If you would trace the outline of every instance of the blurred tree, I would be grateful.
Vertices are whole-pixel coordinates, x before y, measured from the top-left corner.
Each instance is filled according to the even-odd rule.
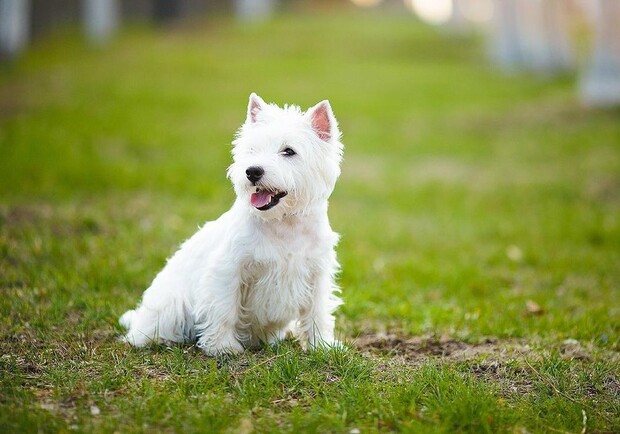
[[[553,73],[570,69],[574,66],[574,57],[568,31],[568,20],[565,0],[495,0],[494,5],[495,10],[491,38],[491,55],[496,64],[505,69],[526,69],[541,73]]]
[[[18,55],[26,47],[29,36],[29,16],[30,4],[29,0],[0,0],[0,59],[12,59]]]
[[[594,23],[594,47],[592,59],[581,83],[581,93],[583,101],[589,106],[605,106],[620,105],[620,0],[593,0],[590,4],[593,13]]]
[[[84,0],[83,5],[83,11],[86,34],[90,43],[97,46],[105,44],[112,36],[118,27],[119,15],[119,9],[117,0]]]
[[[523,65],[526,69],[542,73],[551,73],[565,71],[572,69],[575,63],[568,29],[567,0],[521,0],[519,5],[520,35]]]
[[[274,12],[276,5],[276,0],[235,0],[235,11],[237,19],[244,21],[257,21],[269,18]]]
[[[520,38],[517,16],[518,6],[518,0],[495,0],[490,44],[491,56],[494,62],[499,66],[506,69],[516,69],[522,65],[522,58],[523,54],[521,49]]]

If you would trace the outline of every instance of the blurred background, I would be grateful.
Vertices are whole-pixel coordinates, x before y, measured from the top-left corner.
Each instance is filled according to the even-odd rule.
[[[267,20],[282,12],[302,13],[310,7],[336,11],[348,4],[367,9],[388,10],[403,14],[410,14],[457,36],[475,32],[482,33],[487,40],[488,56],[495,65],[508,70],[526,70],[541,74],[555,74],[579,69],[583,72],[579,88],[582,100],[587,104],[595,106],[619,104],[620,96],[619,74],[620,66],[620,32],[616,24],[620,16],[618,2],[612,0],[330,0],[77,0],[0,0],[0,54],[5,62],[15,59],[34,41],[50,37],[57,30],[71,26],[81,26],[86,40],[93,46],[99,47],[107,43],[128,23],[153,23],[157,25],[177,23],[211,15],[223,16],[232,14],[238,22],[249,23]]]

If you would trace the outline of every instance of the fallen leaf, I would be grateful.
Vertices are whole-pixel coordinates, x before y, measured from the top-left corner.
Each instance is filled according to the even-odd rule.
[[[538,304],[532,300],[527,300],[526,303],[526,310],[528,315],[540,315],[544,313],[544,309]]]
[[[517,246],[515,245],[511,245],[507,247],[506,252],[506,256],[511,260],[515,262],[520,262],[523,258],[523,253],[521,249]]]

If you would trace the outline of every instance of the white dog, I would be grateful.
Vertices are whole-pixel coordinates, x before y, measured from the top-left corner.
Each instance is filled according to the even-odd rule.
[[[140,306],[123,314],[119,322],[128,329],[124,340],[138,347],[154,342],[188,342],[196,340],[206,354],[237,353],[262,342],[275,343],[291,331],[312,347],[334,344],[334,310],[342,303],[335,293],[339,291],[333,280],[339,267],[334,249],[339,237],[331,228],[327,217],[328,199],[339,176],[343,149],[337,123],[328,101],[321,102],[304,113],[296,106],[279,107],[265,102],[255,94],[251,94],[246,121],[239,130],[233,143],[233,163],[227,171],[237,196],[231,209],[216,220],[207,223],[174,254],[144,293]]]

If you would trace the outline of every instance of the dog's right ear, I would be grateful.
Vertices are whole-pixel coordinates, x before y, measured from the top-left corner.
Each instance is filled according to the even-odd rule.
[[[253,92],[250,96],[248,105],[246,123],[255,123],[258,114],[262,109],[265,103],[257,94]]]

